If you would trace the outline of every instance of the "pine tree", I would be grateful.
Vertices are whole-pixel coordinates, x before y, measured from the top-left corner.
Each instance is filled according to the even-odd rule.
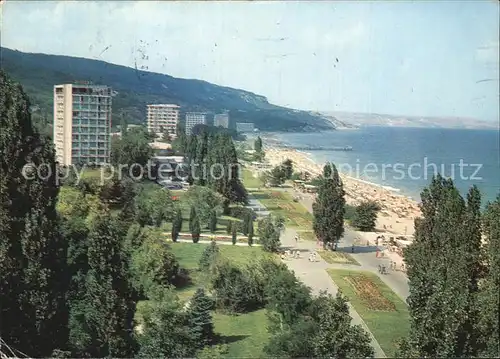
[[[200,237],[201,229],[199,219],[195,209],[193,205],[191,208],[191,212],[189,222],[190,231],[192,236],[193,243],[198,243]]]
[[[259,153],[262,152],[262,140],[259,135],[256,140],[254,142],[254,148],[255,152]]]
[[[248,245],[251,246],[252,246],[253,242],[254,231],[253,220],[251,216],[249,216],[248,219]]]
[[[232,234],[232,244],[235,245],[236,245],[237,241],[237,224],[236,222],[232,222],[231,232]]]
[[[182,213],[180,208],[177,208],[175,212],[175,213],[172,224],[172,241],[175,242],[177,241],[179,234],[182,228],[182,221],[183,221],[182,217]]]
[[[67,276],[66,264],[67,242],[60,235],[55,207],[58,194],[54,153],[50,140],[39,135],[32,124],[29,101],[21,86],[11,81],[4,72],[0,70],[0,160],[1,164],[0,187],[0,290],[1,301],[0,320],[2,340],[30,356],[50,356],[53,350],[64,346],[67,338],[67,312],[65,298],[69,280]],[[48,171],[46,179],[40,178],[35,171],[37,166]]]
[[[467,205],[451,181],[438,176],[421,194],[422,202],[421,208],[423,217],[415,221],[415,239],[405,252],[410,291],[407,301],[409,306],[411,330],[408,337],[402,346],[400,355],[407,357],[472,357],[477,355],[477,331],[474,324],[477,320],[477,274],[481,265],[477,254],[480,244],[479,223],[478,211],[479,195],[474,188],[469,194]]]
[[[199,349],[211,344],[214,338],[214,326],[211,311],[214,305],[214,303],[211,298],[207,297],[203,288],[198,288],[191,299],[189,309],[189,315],[190,331],[193,341],[198,344]]]
[[[212,265],[214,265],[220,253],[219,247],[217,246],[216,242],[211,242],[209,246],[205,248],[200,259],[199,264],[199,270],[203,272],[207,271]]]
[[[211,233],[215,233],[217,228],[217,215],[215,210],[213,210],[211,211],[209,227]]]
[[[133,335],[133,320],[135,309],[135,304],[132,286],[128,279],[129,275],[128,267],[129,259],[122,246],[123,239],[119,237],[121,232],[118,224],[109,213],[102,213],[93,225],[88,238],[88,261],[89,269],[86,276],[84,295],[71,303],[70,334],[70,343],[76,355],[81,356],[86,354],[96,357],[110,356],[115,357],[132,357],[136,349]]]
[[[343,235],[344,231],[345,197],[345,193],[343,189],[343,185],[337,170],[334,164],[327,163],[324,167],[323,174],[318,190],[316,201],[313,205],[313,213],[314,217],[313,226],[314,231],[318,239],[322,241],[325,248],[329,244],[333,243],[336,249],[338,242]]]
[[[241,223],[241,233],[244,235],[248,235],[249,225],[248,214],[247,216],[246,214]]]

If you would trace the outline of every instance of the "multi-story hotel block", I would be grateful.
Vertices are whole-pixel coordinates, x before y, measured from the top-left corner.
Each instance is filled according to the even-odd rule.
[[[84,164],[98,164],[109,163],[110,155],[111,110],[112,98],[111,87],[95,85],[88,83],[54,85],[54,124],[53,128],[54,134],[53,139],[56,151],[56,159],[61,165]]]
[[[176,137],[176,129],[179,119],[180,106],[172,104],[152,104],[147,106],[147,126],[149,132],[153,132],[157,134],[166,132],[172,137]]]
[[[229,126],[229,114],[226,110],[226,112],[219,114],[215,114],[214,119],[214,126],[217,127],[221,127],[228,128]]]
[[[186,126],[185,124],[186,135],[190,136],[192,132],[192,128],[199,124],[206,124],[207,122],[206,116],[207,114],[206,113],[194,112],[187,112],[186,115]]]

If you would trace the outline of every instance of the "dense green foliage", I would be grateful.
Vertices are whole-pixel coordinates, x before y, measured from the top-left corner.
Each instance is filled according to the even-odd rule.
[[[203,186],[198,186],[196,185],[189,188],[185,195],[187,201],[191,206],[195,206],[200,222],[204,224],[205,226],[209,224],[212,215],[215,210],[216,216],[221,216],[223,209],[224,197],[220,194],[207,187]]]
[[[2,48],[2,68],[23,85],[35,104],[39,106],[42,118],[52,118],[53,104],[53,85],[59,83],[71,83],[77,79],[92,81],[97,84],[109,85],[117,92],[113,99],[113,118],[126,118],[131,123],[143,123],[146,116],[146,105],[153,103],[175,103],[187,111],[207,110],[217,112],[224,109],[230,110],[231,122],[253,122],[259,129],[272,130],[295,131],[305,129],[332,129],[332,125],[320,116],[304,111],[293,110],[269,104],[265,97],[242,90],[218,86],[199,80],[181,79],[157,73],[147,72],[145,68],[131,68],[112,64],[97,60],[54,55],[24,53]]]
[[[346,300],[340,296],[334,297],[323,293],[308,304],[304,303],[297,311],[293,310],[293,325],[282,322],[274,328],[272,337],[265,349],[267,354],[272,357],[317,357],[350,358],[369,358],[375,355],[368,335],[361,327],[352,325]]]
[[[280,241],[281,223],[277,218],[269,217],[265,217],[259,221],[258,230],[259,239],[259,243],[263,246],[264,250],[271,252],[276,252],[279,248],[281,244]]]
[[[202,288],[198,288],[189,303],[189,322],[191,330],[190,331],[191,337],[197,345],[198,349],[200,349],[212,343],[215,337],[213,321],[211,311],[214,305],[213,300],[207,296]]]
[[[141,178],[147,175],[147,165],[153,154],[153,150],[149,145],[152,139],[150,134],[148,134],[146,129],[141,127],[137,127],[124,131],[121,137],[113,136],[111,142],[111,164],[115,166],[116,171],[122,170],[125,173],[134,178]],[[124,164],[123,168],[119,167]]]
[[[476,187],[471,188],[465,202],[452,182],[439,176],[422,192],[422,217],[415,222],[415,241],[405,250],[405,260],[408,266],[410,293],[408,301],[411,318],[411,329],[408,339],[401,345],[401,355],[408,357],[476,357],[485,351],[491,354],[495,352],[492,346],[498,343],[498,336],[494,338],[499,328],[493,329],[491,320],[498,312],[498,298],[495,303],[489,293],[493,289],[498,297],[498,283],[485,278],[484,284],[480,286],[484,263],[488,263],[491,257],[482,258],[481,248],[480,195]],[[498,217],[491,222],[491,217],[486,215],[485,226],[491,244],[495,245],[495,234],[488,233],[489,228],[498,228]],[[487,273],[493,274],[495,270],[493,265]],[[498,258],[498,253],[489,253]],[[489,212],[495,207],[489,207]]]
[[[370,201],[364,201],[355,207],[354,214],[351,221],[351,225],[361,231],[372,231],[375,229],[377,217],[380,207],[376,202]]]
[[[325,247],[333,244],[335,249],[344,232],[345,196],[343,185],[336,167],[333,163],[326,163],[324,167],[323,174],[320,180],[317,197],[313,207],[313,227],[316,237],[321,241]]]
[[[1,328],[3,340],[30,355],[50,356],[53,349],[62,347],[67,339],[67,311],[64,294],[68,286],[68,281],[66,265],[67,243],[60,235],[55,207],[58,193],[54,174],[45,180],[32,171],[26,171],[34,179],[27,179],[23,174],[23,166],[28,163],[38,166],[43,163],[47,165],[46,169],[56,173],[53,149],[48,139],[40,136],[33,127],[29,110],[30,102],[21,87],[10,81],[4,73],[0,70],[0,157],[1,165],[0,188],[0,257]]]
[[[481,316],[478,327],[481,334],[479,354],[484,357],[500,357],[500,325],[499,321],[500,315],[500,219],[500,194],[493,203],[489,203],[486,208],[483,223],[486,240],[485,257],[485,271],[484,280],[480,288],[479,305]]]
[[[198,215],[198,214],[194,206],[191,207],[189,222],[189,227],[193,242],[194,243],[198,243],[200,237],[201,231],[200,221]]]

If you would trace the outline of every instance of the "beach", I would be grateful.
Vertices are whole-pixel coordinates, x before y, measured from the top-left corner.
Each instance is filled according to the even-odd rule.
[[[351,177],[341,173],[340,175],[343,183],[346,194],[346,200],[347,204],[355,206],[361,202],[369,200],[378,203],[381,208],[378,217],[376,227],[377,235],[394,236],[408,236],[409,241],[414,233],[414,219],[420,216],[421,213],[417,202],[396,192],[396,189]],[[306,153],[291,149],[285,149],[267,145],[265,151],[266,155],[266,160],[272,167],[280,164],[287,159],[293,160],[294,169],[299,172],[309,172],[314,178],[322,173],[324,164],[317,163]]]

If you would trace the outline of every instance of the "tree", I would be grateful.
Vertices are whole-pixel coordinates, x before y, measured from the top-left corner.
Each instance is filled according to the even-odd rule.
[[[264,250],[271,252],[277,252],[277,251],[281,244],[280,241],[280,231],[279,224],[276,220],[269,216],[264,218],[259,221],[258,231],[259,237],[259,241],[262,245]]]
[[[203,272],[205,272],[209,270],[211,266],[215,265],[216,262],[219,257],[220,253],[219,247],[217,245],[215,241],[211,242],[209,246],[205,248],[199,261],[199,270]]]
[[[263,147],[262,144],[262,140],[259,135],[256,140],[254,142],[254,150],[258,153],[262,152]]]
[[[145,128],[135,127],[122,134],[121,138],[113,137],[111,143],[111,152],[110,161],[115,166],[126,165],[131,166],[125,169],[124,173],[131,175],[136,178],[142,177],[141,174],[141,167],[144,172],[143,175],[148,172],[145,170],[148,162],[153,155],[153,151],[149,144],[150,140],[150,136]],[[133,166],[131,165],[138,164],[138,166]]]
[[[271,186],[279,186],[285,183],[286,177],[286,173],[283,167],[284,166],[278,165],[265,175],[264,182],[268,182]]]
[[[477,274],[481,264],[478,254],[472,253],[480,248],[480,237],[469,228],[479,228],[477,213],[477,194],[474,189],[469,192],[467,205],[451,180],[445,179],[438,175],[421,194],[421,201],[422,218],[415,220],[415,240],[406,248],[404,257],[407,266],[410,294],[407,300],[410,314],[410,332],[408,338],[402,343],[400,355],[407,357],[475,357],[478,353],[478,331],[475,325],[478,321],[477,300]]]
[[[500,293],[500,194],[493,203],[488,203],[485,210],[483,221],[484,234],[486,239],[485,253],[486,271],[482,285],[480,287],[479,300],[480,318],[478,324],[478,330],[481,335],[479,357],[500,357],[500,337],[499,330],[500,326],[499,321],[500,299],[498,293]]]
[[[207,297],[203,288],[198,288],[190,301],[189,310],[189,322],[191,337],[198,346],[199,349],[211,344],[215,336],[214,331],[214,326],[211,311],[215,305],[211,298]]]
[[[236,245],[237,239],[237,223],[235,222],[231,222],[232,224],[231,230],[232,238],[232,244],[235,245]]]
[[[170,191],[163,188],[158,187],[153,190],[144,190],[138,194],[135,201],[136,213],[136,221],[142,225],[154,225],[158,228],[164,221],[172,219],[173,215],[173,203]]]
[[[351,326],[351,319],[346,300],[338,294],[335,298],[323,292],[299,313],[293,324],[276,331],[265,348],[266,354],[273,357],[277,356],[294,357],[318,357],[341,358],[369,358],[374,356],[374,351],[370,344],[370,339],[367,333],[359,326]]]
[[[293,172],[293,164],[292,160],[288,159],[286,159],[281,165],[283,169],[284,177],[288,180],[292,178]]]
[[[132,286],[128,279],[128,267],[129,259],[122,247],[121,229],[118,224],[109,213],[101,213],[93,225],[89,234],[87,255],[89,268],[85,280],[85,288],[82,296],[73,300],[71,304],[70,319],[70,345],[76,356],[82,356],[86,354],[96,357],[110,356],[117,357],[129,357],[133,355],[136,349],[135,342],[132,334],[135,305]]]
[[[66,265],[67,241],[60,235],[56,209],[58,187],[56,180],[56,166],[53,146],[50,140],[39,135],[32,123],[29,101],[21,86],[11,81],[4,72],[0,70],[0,162],[1,166],[0,185],[0,275],[1,308],[0,315],[2,340],[30,356],[37,357],[49,357],[54,349],[63,347],[67,339],[67,311],[65,297],[69,282]],[[37,168],[41,169],[39,177],[36,172]]]
[[[186,193],[185,197],[190,205],[196,207],[197,212],[200,222],[206,224],[210,223],[211,217],[213,212],[215,211],[217,217],[222,214],[223,210],[224,197],[210,188],[196,185],[189,188],[189,189]]]
[[[193,243],[198,243],[200,236],[201,231],[200,222],[198,217],[197,212],[194,206],[191,207],[191,212],[189,220],[189,226],[192,237]]]
[[[231,220],[227,220],[226,227],[226,234],[229,234],[227,235],[231,234],[232,230],[232,222]]]
[[[354,215],[351,224],[355,227],[361,231],[373,231],[375,228],[377,217],[378,211],[380,210],[380,206],[376,202],[370,201],[363,201],[357,206],[356,206]]]
[[[132,275],[131,280],[134,287],[139,293],[143,293],[147,296],[156,286],[165,286],[169,284],[173,284],[175,278],[179,271],[179,264],[175,256],[171,251],[167,243],[162,240],[157,238],[150,231],[146,237],[142,244],[132,255],[130,271]]]
[[[253,218],[249,216],[248,219],[248,245],[251,246],[252,246],[253,242],[254,230],[253,222]]]
[[[176,243],[180,232],[182,228],[182,221],[183,223],[182,213],[180,208],[176,208],[174,218],[172,224],[172,241]]]
[[[209,223],[209,228],[211,233],[215,233],[217,228],[217,214],[215,210],[212,210],[211,213],[211,215]]]
[[[328,163],[324,165],[323,174],[318,190],[317,198],[313,206],[313,228],[317,238],[321,240],[325,248],[329,244],[334,244],[335,250],[338,243],[344,232],[345,194],[343,189],[343,185],[337,170],[333,163]]]
[[[150,300],[146,302],[145,307],[141,314],[143,320],[142,332],[139,336],[140,349],[138,354],[138,358],[180,358],[193,357],[198,347],[194,341],[191,333],[188,313],[183,310],[178,298],[171,288],[166,288],[158,287],[151,295]]]

